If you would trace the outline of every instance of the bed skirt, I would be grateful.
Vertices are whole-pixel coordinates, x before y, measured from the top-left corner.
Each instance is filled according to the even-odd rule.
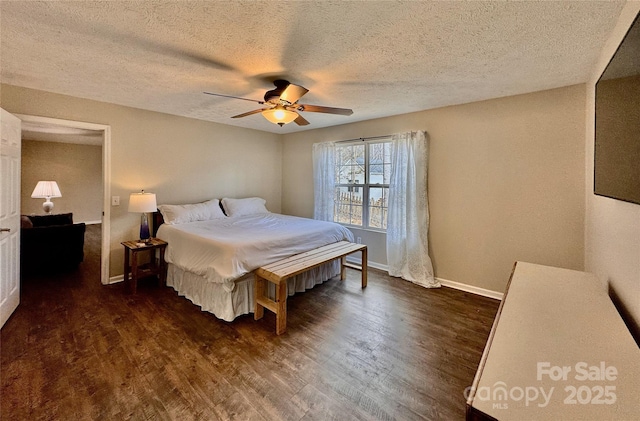
[[[201,276],[184,270],[172,264],[168,264],[167,285],[177,291],[179,296],[183,296],[206,311],[225,321],[231,321],[240,315],[254,313],[254,274],[250,273],[236,280],[232,291],[228,292],[224,284],[210,282]],[[303,292],[340,274],[340,260],[337,259],[289,279],[287,283],[287,292],[289,296],[293,295],[297,292]],[[269,297],[274,298],[274,286],[269,282]]]

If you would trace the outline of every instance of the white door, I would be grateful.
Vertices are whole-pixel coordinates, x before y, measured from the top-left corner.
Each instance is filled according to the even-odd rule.
[[[20,235],[20,197],[21,133],[21,121],[16,117],[0,108],[0,326],[1,328],[19,304],[20,294],[20,271],[19,267]]]

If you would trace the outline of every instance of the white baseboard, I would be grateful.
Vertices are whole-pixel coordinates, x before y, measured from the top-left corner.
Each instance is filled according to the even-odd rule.
[[[451,288],[498,300],[502,300],[504,294],[499,292],[486,289],[475,286],[439,278],[435,278],[442,284],[440,285]],[[368,262],[368,266],[377,269],[388,272],[388,266],[374,262]],[[350,256],[346,258],[348,262],[359,265],[361,264],[361,257],[352,257]]]
[[[387,265],[385,265],[370,261],[368,261],[368,267],[373,268],[384,271],[388,271],[388,269]],[[361,257],[349,256],[347,258],[347,262],[360,266],[362,261]]]
[[[467,292],[486,297],[499,300],[503,299],[504,294],[496,291],[486,289],[471,285],[461,283],[440,278],[436,278],[441,284],[443,286]]]
[[[101,224],[103,222],[100,220],[95,220],[93,221],[82,221],[87,225]]]
[[[124,281],[124,275],[122,274],[120,275],[114,276],[109,278],[108,285],[113,284]]]

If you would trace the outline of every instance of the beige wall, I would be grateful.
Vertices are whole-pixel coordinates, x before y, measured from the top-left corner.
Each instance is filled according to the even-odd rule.
[[[141,189],[156,193],[159,203],[189,203],[223,196],[242,197],[257,195],[265,198],[269,209],[278,213],[281,209],[281,169],[282,153],[279,135],[131,108],[7,85],[1,85],[0,106],[10,112],[102,124],[111,126],[111,195],[121,196],[121,206],[111,208],[110,276],[122,275],[123,251],[120,242],[138,237],[139,215],[127,213],[128,195]]]
[[[585,85],[579,85],[552,90],[456,106],[286,135],[283,147],[283,212],[311,217],[313,200],[311,145],[315,142],[382,135],[412,130],[426,130],[430,136],[430,145],[428,193],[430,204],[430,251],[437,277],[502,293],[515,260],[519,260],[574,269],[584,269],[584,132]],[[384,236],[368,233],[371,258],[374,262],[385,263]]]
[[[617,25],[602,53],[601,57],[587,87],[585,148],[586,146],[586,172],[585,177],[586,193],[585,256],[585,270],[595,273],[609,288],[614,296],[620,300],[623,312],[628,319],[638,339],[640,334],[640,205],[620,201],[593,194],[593,165],[595,122],[594,114],[595,108],[595,84],[617,48],[640,9],[640,2],[628,2],[622,12]]]
[[[103,190],[102,185],[102,148],[99,146],[54,142],[35,141],[22,139],[21,195],[21,214],[44,214],[42,206],[44,199],[34,199],[30,197],[35,186],[39,180],[53,180],[57,182],[63,197],[51,199],[54,205],[53,213],[62,213],[73,212],[74,222],[101,222],[102,216]]]

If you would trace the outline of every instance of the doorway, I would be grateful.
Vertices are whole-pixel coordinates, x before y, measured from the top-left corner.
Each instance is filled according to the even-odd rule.
[[[28,132],[31,140],[39,140],[51,142],[60,142],[73,140],[72,143],[101,145],[102,153],[101,160],[102,168],[101,172],[102,190],[100,217],[101,221],[101,242],[100,275],[102,284],[109,284],[110,222],[110,159],[111,131],[110,126],[99,124],[66,120],[38,116],[15,114],[22,122],[22,133]]]

